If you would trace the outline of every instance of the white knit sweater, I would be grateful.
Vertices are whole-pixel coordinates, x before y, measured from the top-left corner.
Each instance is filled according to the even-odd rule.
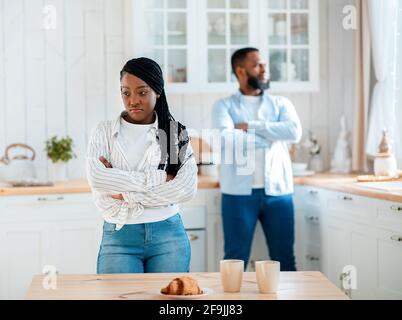
[[[197,189],[197,167],[190,142],[187,147],[185,159],[182,166],[173,180],[166,182],[166,172],[158,169],[161,156],[160,146],[156,138],[156,133],[158,126],[158,118],[148,131],[151,142],[138,166],[137,171],[132,171],[118,138],[120,130],[120,115],[115,121],[102,121],[93,131],[88,145],[87,160],[87,177],[93,193],[95,204],[107,222],[115,223],[117,231],[130,220],[140,217],[143,213],[145,208],[158,208],[170,206],[190,200],[195,196]],[[100,155],[104,157],[112,164],[113,168],[106,168],[99,159]],[[116,200],[110,196],[122,193],[124,200]]]

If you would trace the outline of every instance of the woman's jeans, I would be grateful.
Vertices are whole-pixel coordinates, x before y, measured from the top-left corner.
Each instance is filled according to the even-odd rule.
[[[124,225],[119,231],[115,231],[115,225],[105,222],[103,228],[103,237],[98,256],[97,269],[97,274],[120,273],[134,273],[177,272],[189,272],[189,268],[191,255],[190,242],[182,222],[180,215],[177,214],[165,220],[152,223]]]
[[[271,260],[280,261],[281,271],[296,271],[294,252],[294,211],[292,195],[274,197],[265,195],[264,189],[254,189],[251,196],[238,196],[222,194],[222,214],[224,234],[224,259],[237,259],[244,260],[246,269],[248,262],[254,233],[257,221],[260,221],[264,232]]]

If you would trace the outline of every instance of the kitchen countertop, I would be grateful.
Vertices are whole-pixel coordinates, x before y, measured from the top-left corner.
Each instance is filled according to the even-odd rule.
[[[398,191],[386,191],[358,186],[353,184],[357,181],[358,174],[337,174],[323,173],[311,176],[301,177],[295,177],[294,179],[295,185],[303,185],[321,188],[329,190],[343,192],[357,195],[402,203],[402,192]],[[0,186],[0,196],[32,195],[47,194],[74,193],[81,193],[90,192],[89,185],[85,179],[81,179],[79,180],[72,180],[49,187],[12,187]],[[217,179],[200,175],[198,178],[198,188],[202,189],[213,188],[211,189],[219,188],[219,182]]]
[[[259,294],[256,282],[256,276],[254,272],[244,272],[242,287],[240,293],[223,293],[219,273],[208,273],[192,273],[188,274],[170,273],[124,274],[90,275],[57,275],[57,290],[47,290],[43,288],[44,275],[35,275],[26,296],[27,300],[41,300],[45,299],[56,300],[128,300],[132,299],[139,300],[165,300],[170,298],[158,294],[161,288],[166,287],[171,280],[182,275],[190,276],[197,280],[200,287],[213,289],[214,293],[202,298],[206,300],[303,300],[345,300],[349,299],[342,291],[333,284],[321,272],[281,272],[279,290],[276,294]]]
[[[402,191],[387,191],[378,189],[366,188],[353,184],[357,182],[357,176],[360,174],[338,174],[324,173],[322,174],[317,174],[312,176],[300,177],[295,177],[294,181],[296,185],[303,185],[321,188],[333,191],[337,191],[356,195],[384,200],[393,201],[402,203]]]
[[[90,188],[86,179],[78,179],[76,180],[71,180],[61,183],[57,183],[53,186],[39,187],[9,187],[5,185],[0,185],[0,196],[7,196],[30,195],[50,194],[71,193],[84,193],[91,192]],[[198,189],[213,188],[219,188],[219,183],[216,179],[203,176],[198,176]]]

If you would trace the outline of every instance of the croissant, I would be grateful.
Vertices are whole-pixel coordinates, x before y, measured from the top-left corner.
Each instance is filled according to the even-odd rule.
[[[171,281],[168,285],[167,287],[161,289],[161,293],[171,295],[196,295],[203,294],[203,291],[200,289],[196,280],[192,278],[187,276],[183,276],[183,277],[176,278]]]

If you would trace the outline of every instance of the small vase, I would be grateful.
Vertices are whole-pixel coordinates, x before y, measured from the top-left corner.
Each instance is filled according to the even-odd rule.
[[[58,182],[62,182],[66,180],[67,180],[66,171],[66,163],[64,162],[59,161],[54,163],[52,161],[51,164],[51,181],[55,183]]]
[[[391,177],[393,178],[398,177],[397,165],[396,160],[394,155],[390,155],[388,156],[378,156],[375,158],[374,165],[374,172],[376,176],[384,176]]]
[[[322,158],[320,154],[316,154],[311,156],[309,162],[309,169],[315,172],[322,172],[324,171],[324,167]]]

